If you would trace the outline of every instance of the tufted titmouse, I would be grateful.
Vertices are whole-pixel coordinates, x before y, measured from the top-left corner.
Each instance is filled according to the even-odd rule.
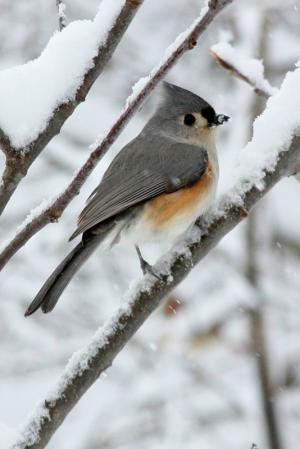
[[[141,242],[157,240],[173,240],[183,233],[196,219],[208,209],[214,199],[218,180],[218,160],[215,142],[215,128],[230,119],[225,115],[217,115],[212,107],[200,97],[180,87],[164,82],[162,92],[162,99],[156,111],[138,136],[125,146],[114,159],[105,173],[100,183],[92,193],[79,217],[77,228],[71,236],[70,240],[82,233],[81,240],[52,273],[26,311],[25,316],[30,315],[40,307],[44,313],[51,311],[71,279],[100,243],[111,246],[121,240],[128,240],[135,244],[143,272],[149,272],[156,276],[150,265],[143,259],[138,246]]]

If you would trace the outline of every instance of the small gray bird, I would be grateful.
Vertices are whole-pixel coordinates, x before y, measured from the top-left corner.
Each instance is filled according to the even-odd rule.
[[[62,293],[72,278],[100,243],[111,247],[120,240],[127,240],[135,245],[143,273],[149,272],[157,277],[151,266],[143,259],[138,245],[144,241],[167,240],[174,240],[180,235],[202,214],[208,209],[215,197],[218,178],[218,160],[215,142],[216,127],[227,121],[229,117],[222,114],[217,115],[214,110],[205,100],[183,88],[164,82],[162,90],[162,99],[155,113],[146,124],[140,134],[122,149],[114,159],[105,173],[100,183],[92,193],[78,219],[78,225],[70,240],[82,233],[82,239],[58,266],[42,287],[26,311],[24,316],[29,316],[40,307],[44,313],[52,311]]]

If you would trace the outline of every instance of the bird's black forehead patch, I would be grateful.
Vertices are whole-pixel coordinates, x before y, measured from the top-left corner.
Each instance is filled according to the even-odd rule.
[[[175,85],[165,82],[163,84],[163,101],[160,105],[160,114],[164,115],[168,118],[177,117],[181,115],[187,114],[200,113],[205,109],[210,109],[214,112],[213,108],[202,98],[195,94],[185,89]]]
[[[214,110],[211,106],[204,107],[201,111],[202,116],[207,119],[208,123],[210,124],[214,122],[216,114]]]

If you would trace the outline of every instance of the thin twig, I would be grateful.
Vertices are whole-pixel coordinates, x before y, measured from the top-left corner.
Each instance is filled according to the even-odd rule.
[[[213,57],[218,64],[225,69],[230,72],[230,74],[240,79],[248,84],[253,88],[255,93],[266,98],[268,98],[271,96],[269,91],[265,89],[264,90],[261,86],[257,86],[254,81],[250,79],[247,73],[242,73],[239,69],[230,62],[225,60],[224,58],[219,55],[216,51],[211,49],[210,51]]]
[[[129,340],[168,294],[183,280],[196,264],[200,262],[218,243],[221,239],[243,220],[245,210],[250,210],[281,178],[289,173],[299,153],[300,141],[298,136],[293,142],[288,151],[283,151],[279,154],[273,172],[266,171],[264,177],[261,190],[255,186],[251,187],[237,203],[232,200],[233,196],[226,196],[220,200],[217,212],[204,220],[199,220],[197,224],[201,231],[201,240],[198,234],[183,242],[184,251],[177,249],[168,254],[155,265],[155,272],[160,274],[160,280],[149,275],[138,284],[128,296],[128,304],[116,312],[103,328],[99,330],[88,346],[81,352],[77,353],[66,369],[58,384],[56,391],[51,393],[43,402],[35,414],[28,420],[18,440],[10,449],[43,449],[71,410],[102,373],[108,369],[117,355]],[[28,435],[35,435],[28,443]]]
[[[58,15],[58,27],[59,31],[63,31],[62,30],[66,25],[66,19],[65,12],[66,6],[63,0],[56,0],[56,4]]]
[[[2,181],[2,187],[0,193],[0,214],[2,213],[7,204],[20,182],[26,174],[30,166],[53,137],[59,133],[63,124],[81,102],[85,100],[87,94],[95,81],[103,70],[127,29],[143,0],[126,0],[126,1],[119,14],[104,43],[100,44],[97,54],[93,60],[90,68],[86,73],[81,84],[78,88],[76,95],[74,99],[63,103],[55,109],[45,129],[39,135],[26,149],[15,151],[21,156],[19,165],[18,162],[11,166],[9,179],[4,178]],[[1,144],[1,132],[0,134],[0,146]]]
[[[57,221],[73,198],[79,193],[80,189],[88,177],[99,161],[119,135],[121,131],[125,126],[133,115],[138,109],[144,100],[184,53],[194,46],[198,37],[205,31],[208,26],[220,11],[234,0],[215,0],[209,8],[206,14],[192,25],[189,29],[184,39],[177,44],[166,60],[152,70],[151,75],[141,90],[127,106],[112,126],[101,142],[91,154],[85,163],[80,169],[75,177],[68,186],[48,208],[36,217],[22,229],[6,247],[0,255],[0,271],[15,253],[34,235],[50,222]]]

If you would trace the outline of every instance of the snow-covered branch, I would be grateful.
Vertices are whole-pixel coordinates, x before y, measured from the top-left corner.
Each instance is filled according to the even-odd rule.
[[[234,76],[244,81],[252,87],[257,94],[267,98],[276,93],[277,89],[270,85],[270,83],[265,79],[263,62],[260,60],[246,57],[230,45],[229,43],[222,42],[211,46],[211,53],[216,62],[221,66],[227,70]]]
[[[1,98],[0,121],[0,145],[5,148],[6,160],[8,169],[4,170],[0,191],[0,212],[1,214],[13,193],[33,162],[53,137],[60,132],[61,127],[79,104],[84,101],[89,90],[108,62],[143,0],[115,0],[113,8],[111,0],[103,0],[93,21],[75,21],[53,36],[39,58],[24,65],[11,68],[0,72],[0,94]]]
[[[230,72],[230,74],[250,85],[256,94],[262,96],[267,99],[276,93],[279,90],[271,85],[264,75],[264,67],[263,62],[264,61],[252,58],[248,58],[243,55],[228,43],[220,42],[211,47],[211,53],[216,62],[222,67]],[[300,160],[295,169],[294,174],[296,179],[300,182]]]
[[[233,0],[213,0],[208,3],[208,7],[204,7],[201,12],[199,17],[182,33],[178,36],[173,44],[166,49],[164,56],[161,62],[151,70],[149,75],[139,80],[133,88],[133,94],[127,99],[125,108],[112,126],[102,139],[93,145],[93,150],[85,163],[79,170],[66,189],[55,198],[52,203],[30,221],[26,221],[25,226],[21,228],[13,239],[3,250],[0,255],[0,271],[15,253],[34,235],[49,223],[57,221],[65,209],[75,196],[79,193],[80,189],[96,165],[112,144],[133,115],[138,109],[146,97],[152,92],[154,88],[185,52],[189,50],[195,46],[197,38],[203,33],[211,22],[222,9]]]
[[[218,243],[221,239],[245,218],[245,211],[250,211],[263,196],[283,177],[292,173],[299,158],[300,145],[298,117],[300,109],[300,96],[295,96],[295,87],[300,81],[300,68],[286,77],[280,91],[269,100],[265,112],[255,121],[253,137],[242,153],[240,164],[235,174],[234,186],[219,202],[213,212],[198,221],[194,227],[172,251],[159,260],[154,270],[161,275],[159,280],[148,274],[127,293],[124,304],[104,326],[99,329],[86,348],[73,355],[57,386],[37,408],[26,424],[18,440],[10,449],[40,449],[44,447],[66,416],[88,389],[111,364],[119,352],[149,316],[158,306],[166,295],[183,280],[196,264],[200,262]],[[282,112],[288,107],[293,109],[286,121],[282,121]],[[269,133],[269,123],[273,124],[274,136]]]

